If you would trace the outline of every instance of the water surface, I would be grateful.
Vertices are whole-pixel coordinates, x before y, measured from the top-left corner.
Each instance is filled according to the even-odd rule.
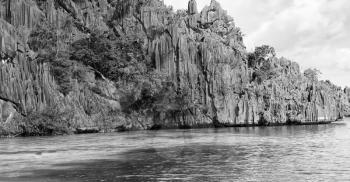
[[[350,181],[350,118],[344,121],[327,125],[301,126],[296,126],[236,128],[186,130],[147,131],[137,132],[65,136],[0,139],[0,181],[63,181],[67,182],[80,181]]]

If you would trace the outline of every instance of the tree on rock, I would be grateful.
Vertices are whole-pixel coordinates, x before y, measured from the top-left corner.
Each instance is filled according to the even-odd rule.
[[[278,75],[278,71],[273,63],[272,58],[276,56],[275,49],[272,47],[267,45],[263,45],[259,47],[256,47],[254,52],[249,54],[248,55],[248,67],[253,69],[254,72],[253,72],[251,80],[256,82],[260,84],[265,80],[268,80],[274,78]]]
[[[272,47],[268,45],[261,45],[263,46],[256,47],[254,52],[249,54],[248,57],[248,66],[251,67],[255,67],[260,65],[263,61],[276,56],[275,49]]]
[[[317,81],[320,74],[322,74],[318,69],[314,69],[310,68],[304,71],[304,76],[308,79],[312,81]]]
[[[263,58],[265,59],[276,56],[275,49],[272,47],[268,45],[263,45],[259,47],[257,47],[256,46],[255,51],[254,53],[256,57],[256,58],[260,59],[258,58]]]

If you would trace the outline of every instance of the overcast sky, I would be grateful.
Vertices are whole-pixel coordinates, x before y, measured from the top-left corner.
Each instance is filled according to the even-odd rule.
[[[334,83],[341,86],[350,86],[350,0],[217,0],[221,5],[235,20],[237,26],[241,28],[245,35],[244,42],[250,52],[256,46],[267,44],[275,47],[278,56],[282,56],[297,62],[300,64],[302,69],[310,68],[317,68],[322,72],[321,79],[329,79]],[[188,0],[164,0],[166,4],[171,5],[176,9],[186,9]],[[197,0],[199,10],[210,3],[210,0]]]

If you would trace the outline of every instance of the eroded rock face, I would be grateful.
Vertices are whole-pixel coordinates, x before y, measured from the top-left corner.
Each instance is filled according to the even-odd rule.
[[[188,4],[188,13],[189,15],[193,15],[198,13],[197,6],[197,4],[195,0],[190,0]]]
[[[349,106],[350,100],[350,88],[346,87],[344,90],[344,95],[342,95],[342,99],[341,99],[343,104],[344,110],[344,114],[346,117],[350,117],[350,104]]]
[[[83,128],[94,128],[98,127],[100,131],[113,131],[116,127],[125,123],[117,124],[119,120],[113,119],[119,117],[117,113],[120,108],[118,100],[118,92],[113,83],[102,76],[94,70],[78,64],[71,65],[73,70],[84,72],[80,79],[80,83],[76,80],[71,80],[72,91],[67,95],[60,93],[58,86],[49,65],[35,60],[38,54],[29,49],[27,44],[28,36],[35,26],[43,21],[47,21],[57,27],[62,27],[61,25],[68,19],[73,19],[73,22],[78,22],[77,27],[67,33],[71,41],[77,40],[88,35],[88,33],[81,32],[81,25],[87,29],[97,26],[102,30],[107,27],[102,20],[108,9],[105,1],[96,1],[92,3],[86,3],[82,1],[78,1],[78,5],[70,1],[41,1],[19,0],[17,1],[2,1],[1,4],[1,13],[8,12],[1,15],[0,24],[0,48],[1,52],[0,75],[0,79],[1,83],[0,88],[0,126],[7,130],[9,134],[17,135],[22,133],[27,124],[23,122],[26,118],[38,113],[44,113],[52,107],[59,108],[54,112],[61,113],[65,113],[68,127],[73,131]],[[106,11],[98,11],[103,8]]]
[[[54,108],[61,118],[60,122],[71,131],[105,131],[139,129],[204,127],[217,126],[236,126],[313,123],[334,121],[349,114],[348,99],[350,95],[348,89],[344,91],[328,82],[321,82],[305,78],[297,64],[283,58],[278,58],[273,54],[263,57],[264,61],[253,66],[248,63],[250,59],[243,43],[242,34],[231,18],[218,2],[214,0],[199,13],[195,0],[189,0],[187,11],[179,11],[175,13],[160,0],[137,0],[131,1],[121,0],[107,1],[53,0],[43,1],[26,0],[6,1],[2,0],[0,8],[0,47],[3,61],[6,53],[6,61],[0,62],[0,126],[12,134],[20,134],[28,130],[28,118],[37,113],[46,113],[47,109]],[[133,95],[120,88],[119,82],[123,82],[134,90],[138,89],[138,85],[127,83],[142,80],[147,78],[133,78],[136,80],[112,81],[92,65],[87,65],[75,60],[69,60],[71,73],[79,73],[78,77],[73,76],[67,81],[72,89],[67,93],[62,93],[59,88],[61,83],[52,71],[52,64],[36,60],[41,51],[32,51],[27,44],[29,35],[37,25],[45,22],[55,26],[59,36],[64,36],[64,41],[57,41],[57,51],[68,50],[74,42],[91,37],[96,32],[110,32],[120,40],[131,41],[142,48],[144,56],[150,58],[144,60],[156,74],[166,76],[160,81],[169,82],[168,86],[154,91],[163,97],[150,98],[146,101],[140,96],[135,96],[130,103],[125,102],[127,95]],[[269,71],[276,71],[261,81],[257,81],[257,73],[268,64]],[[135,52],[126,53],[128,60],[135,61]],[[176,103],[166,93],[175,93]],[[144,104],[148,107],[141,107],[140,103]]]

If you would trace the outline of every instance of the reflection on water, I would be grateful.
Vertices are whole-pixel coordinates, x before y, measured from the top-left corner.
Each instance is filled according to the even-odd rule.
[[[181,181],[322,181],[350,181],[350,125],[345,122],[327,125],[305,126],[291,126],[258,128],[260,127],[188,130],[148,131],[138,132],[71,136],[0,139],[0,181],[172,181],[176,180]]]

